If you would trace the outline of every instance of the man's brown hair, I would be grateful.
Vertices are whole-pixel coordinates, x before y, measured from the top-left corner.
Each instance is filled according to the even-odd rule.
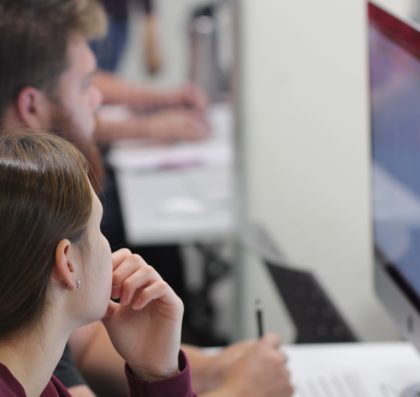
[[[67,50],[70,37],[74,34],[80,34],[89,39],[101,36],[106,31],[106,18],[103,9],[96,0],[0,0],[0,126],[7,107],[14,101],[21,90],[28,85],[53,94],[59,77],[67,67]]]
[[[87,163],[83,156],[73,145],[55,135],[30,132],[24,133],[14,132],[0,137],[0,319],[0,339],[4,339],[28,328],[41,318],[47,306],[47,292],[49,288],[56,248],[60,240],[67,239],[75,243],[83,236],[92,210],[92,192],[87,175]]]

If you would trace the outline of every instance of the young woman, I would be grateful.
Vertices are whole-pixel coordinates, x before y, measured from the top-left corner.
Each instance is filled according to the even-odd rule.
[[[132,396],[157,396],[192,397],[189,367],[180,348],[180,337],[183,306],[181,301],[159,275],[138,256],[124,249],[111,254],[109,244],[100,231],[102,208],[88,180],[86,163],[82,155],[69,143],[53,135],[27,132],[7,135],[0,138],[0,396],[70,396],[65,388],[52,374],[63,352],[66,342],[74,329],[101,318],[115,347],[126,362],[126,373]],[[112,301],[111,296],[119,299],[119,303]]]

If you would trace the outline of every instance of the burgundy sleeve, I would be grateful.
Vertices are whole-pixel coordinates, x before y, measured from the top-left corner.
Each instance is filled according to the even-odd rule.
[[[130,397],[160,397],[164,396],[171,397],[197,397],[195,393],[192,391],[191,376],[190,368],[185,355],[181,350],[179,357],[179,365],[180,373],[170,378],[152,382],[146,382],[135,377],[130,368],[126,365],[125,370],[129,385],[130,393]]]

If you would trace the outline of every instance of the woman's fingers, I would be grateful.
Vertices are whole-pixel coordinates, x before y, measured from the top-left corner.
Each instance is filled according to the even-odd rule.
[[[118,309],[119,305],[116,303],[112,301],[110,301],[108,305],[107,311],[102,320],[102,321],[106,321],[106,319],[113,316],[114,314]]]
[[[122,262],[118,263],[114,269],[113,276],[112,298],[120,298],[120,304],[125,305],[131,304],[134,309],[139,309],[139,303],[145,299],[139,299],[140,295],[145,298],[147,303],[141,305],[143,308],[150,300],[146,299],[150,291],[143,294],[143,290],[156,283],[158,283],[150,290],[155,300],[158,293],[164,294],[171,290],[169,287],[161,278],[154,268],[147,264],[139,255],[130,253],[127,257],[127,252],[118,252],[119,257],[116,262],[122,260]],[[133,298],[137,301],[133,304]]]
[[[121,288],[121,294],[120,303],[123,305],[127,305],[131,303],[134,296],[138,294],[140,289],[146,288],[147,286],[156,281],[161,279],[157,272],[149,265],[139,267],[133,274],[123,281]]]
[[[127,258],[116,267],[113,272],[112,283],[112,298],[120,298],[120,302],[122,297],[121,296],[124,284],[129,280],[132,275],[136,273],[139,269],[143,267],[145,268],[149,267],[139,255],[134,254],[130,254]]]
[[[126,248],[122,248],[124,249],[121,249],[112,253],[112,260],[113,270],[116,270],[117,267],[123,263],[125,259],[132,255],[131,251],[128,249]]]
[[[119,305],[130,305],[133,310],[140,310],[155,300],[160,300],[164,304],[182,306],[178,301],[179,299],[170,287],[160,276],[153,267],[149,265],[137,254],[133,254],[128,250],[120,250],[113,254],[113,265],[114,263],[112,294],[112,298],[120,298]],[[109,307],[109,314],[116,310],[118,306],[115,303]]]
[[[267,333],[269,334],[264,335],[262,339],[263,341],[275,349],[277,349],[279,348],[281,344],[281,340],[279,336],[277,334],[271,333]]]
[[[142,290],[135,299],[132,304],[133,309],[140,310],[146,306],[152,301],[158,299],[169,297],[171,297],[171,293],[175,296],[169,286],[165,281],[161,280],[157,280]]]

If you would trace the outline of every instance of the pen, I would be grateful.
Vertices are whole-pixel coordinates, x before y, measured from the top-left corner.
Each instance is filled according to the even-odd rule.
[[[257,324],[258,338],[262,338],[264,334],[263,319],[263,313],[259,299],[256,299],[255,303],[256,309],[256,318]]]

